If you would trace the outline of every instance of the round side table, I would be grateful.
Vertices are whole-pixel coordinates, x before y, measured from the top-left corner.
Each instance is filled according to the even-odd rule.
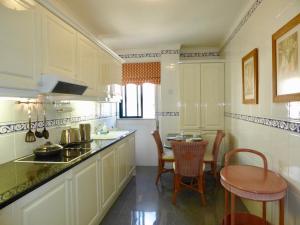
[[[256,150],[235,149],[234,152],[228,152],[225,157],[225,167],[220,171],[221,183],[225,190],[225,213],[223,221],[223,224],[228,225],[241,225],[248,224],[255,225],[259,224],[264,225],[270,224],[266,220],[266,202],[271,201],[279,201],[279,224],[284,225],[284,199],[287,189],[287,184],[281,176],[267,169],[266,159],[261,153],[257,154],[262,157],[264,161],[264,168],[246,165],[227,165],[231,155],[237,152],[250,152],[256,154]],[[235,212],[235,197],[237,196],[243,198],[262,202],[263,213],[262,218],[248,213],[239,213]],[[230,193],[231,209],[229,214],[229,212],[229,195]]]

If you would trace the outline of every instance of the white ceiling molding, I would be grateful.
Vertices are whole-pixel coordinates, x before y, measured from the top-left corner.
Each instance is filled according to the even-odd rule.
[[[65,22],[81,33],[97,45],[113,56],[115,58],[123,62],[123,59],[117,54],[109,48],[94,35],[86,29],[75,19],[70,15],[67,14],[65,10],[63,10],[61,5],[58,3],[54,1],[44,0],[34,0],[37,2],[41,5],[49,10],[49,11],[57,16]]]
[[[260,6],[263,1],[264,0],[254,0],[254,1],[251,6],[250,9],[248,9],[246,13],[241,19],[238,24],[237,24],[233,30],[225,39],[222,44],[219,52],[221,53],[228,44],[236,35],[246,23],[253,14],[258,7]]]

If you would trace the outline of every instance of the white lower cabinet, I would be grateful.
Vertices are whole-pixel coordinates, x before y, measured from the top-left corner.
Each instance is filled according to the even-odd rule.
[[[97,164],[96,157],[92,157],[92,158],[74,168],[73,171],[73,193],[74,209],[75,225],[91,225],[95,223],[99,214],[98,187]]]
[[[128,142],[129,146],[128,163],[128,169],[129,173],[128,171],[129,176],[133,174],[135,169],[135,138],[132,134],[129,138]]]
[[[15,215],[17,220],[15,224],[20,225],[71,225],[72,218],[71,203],[70,193],[71,185],[71,178],[69,173],[60,176],[49,182],[41,187],[15,202],[15,207],[16,213]],[[0,224],[2,224],[1,220]]]
[[[0,210],[0,225],[98,225],[132,176],[132,172],[135,169],[133,156],[135,152],[134,138],[134,133],[125,138],[121,141],[107,148],[54,179],[50,181],[6,207]]]
[[[128,148],[129,146],[128,141],[127,141],[120,144],[116,147],[117,158],[118,164],[118,170],[117,183],[119,190],[123,186],[128,176],[128,166],[127,168],[128,162],[128,157],[129,153]]]
[[[101,176],[102,196],[102,206],[103,210],[105,210],[110,207],[112,203],[116,193],[116,182],[117,168],[116,163],[115,148],[114,146],[107,149],[101,153]]]

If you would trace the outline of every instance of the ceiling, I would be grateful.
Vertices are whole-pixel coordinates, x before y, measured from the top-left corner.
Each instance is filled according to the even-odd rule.
[[[121,49],[138,48],[149,48],[162,46],[179,45],[189,48],[192,47],[219,47],[230,29],[246,6],[249,0],[61,0],[64,7],[68,9],[79,22],[109,47],[115,50]]]

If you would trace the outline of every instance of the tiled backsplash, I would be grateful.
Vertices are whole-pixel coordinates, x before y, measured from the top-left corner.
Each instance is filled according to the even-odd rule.
[[[116,103],[102,103],[90,101],[71,101],[70,104],[65,105],[55,104],[45,104],[44,106],[31,104],[32,118],[32,129],[35,129],[37,124],[39,130],[43,129],[44,124],[43,119],[43,113],[45,109],[47,119],[46,126],[50,134],[49,141],[56,143],[59,143],[61,131],[67,127],[77,127],[81,123],[91,123],[92,132],[99,123],[104,123],[109,127],[116,127]],[[0,164],[10,161],[28,154],[31,154],[33,149],[47,141],[46,139],[42,138],[32,143],[25,143],[25,134],[27,131],[29,126],[28,121],[28,104],[17,104],[15,99],[0,99]],[[37,123],[37,113],[39,118]]]

